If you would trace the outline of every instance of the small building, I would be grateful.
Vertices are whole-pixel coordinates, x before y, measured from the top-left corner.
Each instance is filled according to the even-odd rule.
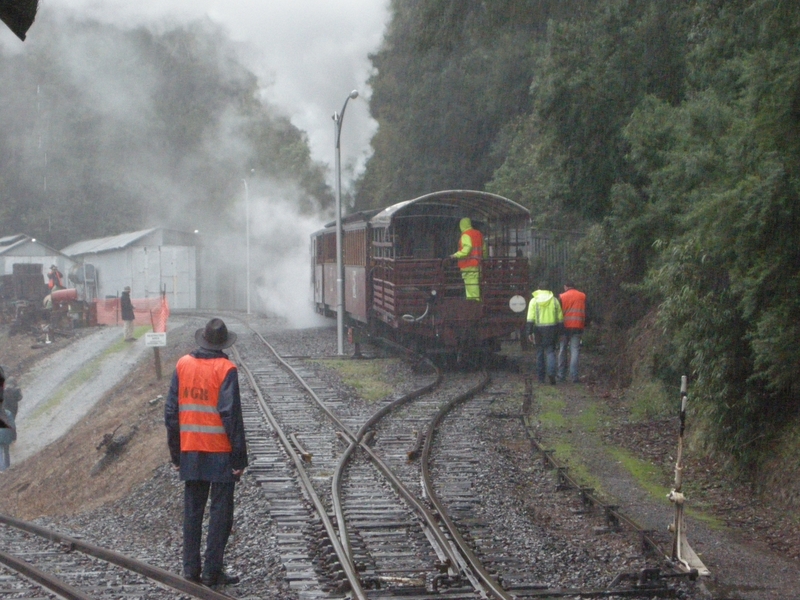
[[[196,234],[162,228],[153,228],[97,239],[81,241],[63,248],[61,252],[74,260],[94,265],[99,298],[116,297],[127,286],[131,286],[131,297],[140,298],[156,297],[165,289],[171,309],[196,309],[198,297],[197,244]]]
[[[70,288],[70,284],[66,281],[67,275],[74,265],[75,261],[63,253],[25,234],[18,234],[0,237],[0,275],[10,275],[14,273],[14,264],[20,264],[41,265],[42,281],[47,284],[47,276],[51,265],[55,264],[65,277],[65,285]]]

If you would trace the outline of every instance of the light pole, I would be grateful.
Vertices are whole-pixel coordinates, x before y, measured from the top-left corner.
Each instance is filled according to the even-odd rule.
[[[246,302],[247,314],[251,315],[250,285],[250,241],[249,196],[248,184],[244,177],[242,181],[245,191],[245,210],[246,232]],[[253,173],[255,169],[251,169],[251,173]]]
[[[332,117],[335,125],[335,159],[336,181],[336,230],[337,286],[337,347],[339,356],[344,354],[343,336],[344,320],[344,281],[342,247],[342,222],[341,187],[340,140],[342,123],[348,100],[358,98],[358,90],[352,90],[346,99],[340,113],[334,113]]]

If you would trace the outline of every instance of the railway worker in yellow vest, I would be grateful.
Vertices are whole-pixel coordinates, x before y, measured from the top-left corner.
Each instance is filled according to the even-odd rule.
[[[240,397],[237,368],[222,350],[234,344],[237,336],[229,331],[221,319],[215,318],[196,331],[195,339],[200,348],[178,360],[165,406],[165,421],[171,460],[184,482],[183,559],[183,576],[188,580],[213,587],[238,583],[239,578],[225,573],[223,562],[225,548],[233,525],[234,488],[248,463],[247,450]],[[209,522],[204,559],[201,566],[200,551],[204,511],[210,494]]]
[[[537,351],[537,375],[540,383],[544,383],[546,375],[551,384],[556,384],[556,346],[563,323],[564,318],[559,300],[548,290],[546,282],[540,282],[538,289],[532,293],[532,298],[528,306],[527,319],[527,333],[530,341],[536,345]]]
[[[560,340],[558,359],[558,381],[565,381],[567,372],[567,347],[569,347],[569,373],[570,381],[576,384],[579,380],[578,370],[579,360],[579,353],[582,335],[586,321],[586,295],[575,288],[574,283],[568,281],[564,286],[564,291],[559,297],[564,316],[564,328]]]
[[[486,257],[487,253],[482,234],[472,227],[471,218],[462,218],[459,224],[461,235],[459,239],[458,251],[450,256],[458,260],[458,264],[465,286],[466,300],[481,301],[480,280],[480,271],[481,259]]]

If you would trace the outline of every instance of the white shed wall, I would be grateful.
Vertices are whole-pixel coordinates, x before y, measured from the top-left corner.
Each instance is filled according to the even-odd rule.
[[[117,296],[125,286],[131,286],[131,297],[148,298],[159,296],[162,287],[166,288],[167,298],[172,309],[193,309],[197,307],[195,247],[181,246],[147,246],[145,247],[130,247],[118,250],[82,256],[86,261],[95,265],[98,270],[98,296],[102,298],[108,296]]]

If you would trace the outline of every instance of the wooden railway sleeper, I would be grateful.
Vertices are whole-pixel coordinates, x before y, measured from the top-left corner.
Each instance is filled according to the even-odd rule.
[[[555,451],[552,449],[542,449],[541,452],[543,458],[543,462],[544,468],[549,469],[555,467],[554,455]]]
[[[433,591],[438,593],[443,583],[445,584],[444,587],[460,587],[463,583],[463,579],[460,574],[460,573],[453,576],[442,573],[434,576],[431,582],[431,587]]]
[[[557,466],[557,480],[556,491],[566,490],[570,489],[569,480],[567,475],[568,471],[568,467],[564,466]]]
[[[605,514],[606,522],[610,530],[615,531],[619,531],[621,528],[621,524],[618,512],[619,506],[617,505],[605,505]]]

